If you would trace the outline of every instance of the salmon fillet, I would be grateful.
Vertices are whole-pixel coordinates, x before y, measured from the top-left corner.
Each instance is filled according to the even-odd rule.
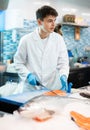
[[[75,121],[76,124],[80,127],[85,129],[86,130],[90,130],[90,117],[86,117],[81,114],[77,113],[79,112],[72,111],[71,110],[70,115],[73,121]]]
[[[66,92],[61,90],[51,90],[53,91],[45,92],[44,95],[51,96],[56,96],[57,95],[62,96],[66,96]]]

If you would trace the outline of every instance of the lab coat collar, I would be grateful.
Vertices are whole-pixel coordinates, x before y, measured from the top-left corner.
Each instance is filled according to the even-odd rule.
[[[33,33],[33,39],[38,43],[40,44],[38,44],[42,49],[43,47],[42,41],[39,34],[38,28],[36,28]],[[45,52],[45,55],[48,51],[49,46],[51,46],[53,39],[53,34],[52,32],[49,36],[48,42],[46,47],[45,47],[43,55]]]
[[[33,33],[33,39],[37,41],[42,39],[40,38],[38,28],[36,28]]]
[[[39,33],[39,28],[37,27],[34,31],[33,39],[36,40],[41,40]],[[48,36],[51,37],[53,33],[52,33]],[[53,37],[52,36],[52,38],[53,38]]]

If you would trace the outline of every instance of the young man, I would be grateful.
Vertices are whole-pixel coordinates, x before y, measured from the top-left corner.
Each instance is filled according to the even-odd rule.
[[[48,88],[49,89],[53,90],[57,89],[61,89],[67,91],[67,86],[68,88],[67,81],[67,80],[69,72],[69,64],[67,51],[63,38],[58,34],[54,32],[56,18],[58,15],[57,11],[53,8],[49,6],[43,6],[36,11],[36,16],[38,24],[38,28],[33,32],[29,34],[28,34],[21,38],[19,46],[14,58],[14,61],[16,69],[19,75],[24,82],[26,87],[30,90],[35,89],[35,86],[38,85],[38,82],[42,84]]]

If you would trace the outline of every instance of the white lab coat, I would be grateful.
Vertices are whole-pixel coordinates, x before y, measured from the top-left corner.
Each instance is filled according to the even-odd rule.
[[[69,63],[67,51],[66,46],[62,37],[58,34],[54,32],[49,35],[48,42],[45,48],[44,49],[43,44],[38,32],[38,27],[35,31],[29,34],[27,34],[23,37],[21,38],[19,46],[14,58],[14,61],[16,69],[19,75],[23,81],[26,87],[30,89],[34,89],[34,87],[28,84],[26,79],[28,74],[31,73],[33,73],[37,75],[41,83],[47,87],[47,88],[52,89],[59,89],[61,88],[60,81],[60,76],[64,74],[65,75],[68,77],[69,71]]]

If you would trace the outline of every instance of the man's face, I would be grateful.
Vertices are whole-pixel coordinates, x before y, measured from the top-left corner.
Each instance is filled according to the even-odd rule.
[[[46,17],[42,20],[39,19],[39,22],[38,22],[41,28],[44,32],[51,33],[53,32],[55,28],[55,24],[56,18],[55,16],[50,15]]]

